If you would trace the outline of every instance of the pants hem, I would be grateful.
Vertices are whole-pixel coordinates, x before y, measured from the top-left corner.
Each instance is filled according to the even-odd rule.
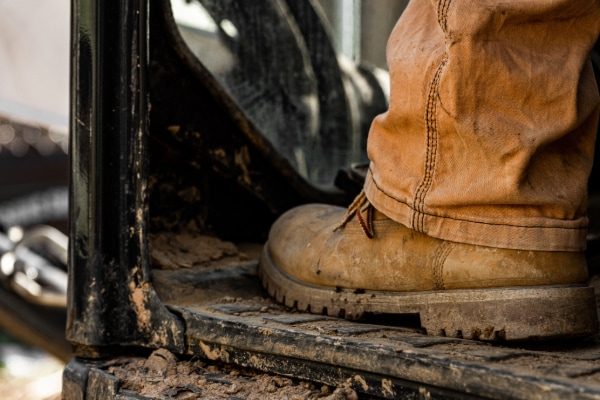
[[[409,205],[392,197],[379,187],[375,182],[370,171],[367,176],[364,188],[366,196],[376,209],[391,219],[409,228],[416,212],[423,221],[423,233],[433,237],[454,242],[500,248],[539,251],[560,251],[579,252],[585,250],[587,229],[585,218],[575,221],[565,221],[565,223],[573,222],[572,226],[559,227],[553,226],[544,227],[537,224],[533,226],[522,225],[516,226],[508,224],[487,222],[435,215],[417,210]]]

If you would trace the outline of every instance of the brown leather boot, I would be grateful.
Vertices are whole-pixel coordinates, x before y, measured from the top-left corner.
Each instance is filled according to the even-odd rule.
[[[264,286],[278,301],[305,311],[356,319],[366,313],[418,314],[422,326],[428,334],[486,340],[515,340],[587,335],[595,333],[598,326],[594,293],[586,284],[588,276],[584,253],[510,250],[450,242],[430,237],[407,228],[376,211],[361,194],[347,211],[339,207],[317,204],[298,207],[284,214],[272,228],[260,262],[260,273]]]

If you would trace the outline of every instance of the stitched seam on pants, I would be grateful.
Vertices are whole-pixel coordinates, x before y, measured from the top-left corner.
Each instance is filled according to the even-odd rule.
[[[415,193],[413,201],[414,207],[419,212],[413,212],[411,224],[413,229],[417,231],[424,232],[425,217],[424,211],[425,203],[425,198],[433,183],[433,177],[436,165],[439,134],[437,128],[437,120],[436,116],[437,108],[437,103],[441,73],[447,62],[447,54],[444,55],[436,70],[433,78],[430,84],[425,111],[424,117],[426,125],[426,146],[425,169],[424,176]],[[452,0],[439,0],[437,6],[438,23],[446,35],[447,30],[447,25],[448,9]]]
[[[427,193],[432,185],[437,155],[438,137],[436,114],[437,107],[436,107],[439,84],[441,73],[447,61],[446,54],[437,68],[430,85],[425,112],[426,132],[426,145],[425,172],[422,180],[415,193],[413,202],[415,209],[419,212],[413,213],[412,224],[412,228],[423,233],[424,227],[424,214],[423,216],[425,198]]]
[[[435,218],[446,219],[454,221],[461,222],[494,226],[505,226],[519,228],[551,229],[574,230],[587,230],[587,226],[579,227],[571,227],[535,225],[521,225],[505,223],[497,223],[478,221],[447,216],[436,214],[429,212],[421,212],[426,216]],[[382,189],[373,177],[373,173],[371,169],[369,169],[371,176],[371,180],[377,191],[391,200],[404,205],[410,209],[413,213],[417,211],[407,202],[399,199],[391,195]]]
[[[443,270],[444,264],[446,260],[452,249],[452,242],[443,241],[437,248],[433,257],[432,268],[432,272],[434,287],[437,290],[441,290],[445,289],[443,278]]]
[[[438,18],[438,22],[442,30],[446,33],[447,31],[447,15],[449,7],[451,0],[441,0],[439,1],[438,2],[437,12]]]

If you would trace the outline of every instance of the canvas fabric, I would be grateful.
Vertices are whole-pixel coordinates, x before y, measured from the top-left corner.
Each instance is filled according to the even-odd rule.
[[[391,79],[390,105],[388,111],[374,119],[368,139],[369,171],[364,189],[367,197],[376,209],[395,221],[430,236],[456,242],[503,248],[548,251],[580,251],[585,248],[587,183],[592,164],[600,107],[600,98],[589,56],[600,30],[600,1],[580,0],[412,0],[394,29],[386,48]]]

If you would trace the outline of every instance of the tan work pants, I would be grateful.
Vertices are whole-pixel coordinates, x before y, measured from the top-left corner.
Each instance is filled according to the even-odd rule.
[[[592,163],[600,107],[599,94],[589,58],[589,53],[598,36],[600,28],[600,0],[412,0],[390,37],[387,50],[391,79],[391,96],[389,110],[374,120],[368,140],[368,152],[371,163],[365,187],[366,196],[377,209],[403,225],[435,237],[452,241],[512,249],[559,251],[581,251],[585,248],[587,182]]]

